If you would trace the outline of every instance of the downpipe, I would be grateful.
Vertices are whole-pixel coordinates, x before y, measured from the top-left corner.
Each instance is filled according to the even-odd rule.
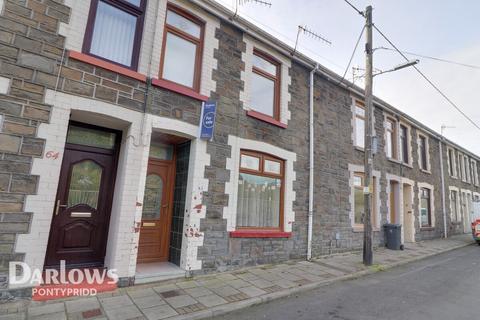
[[[318,63],[310,73],[310,83],[309,106],[309,191],[308,196],[309,200],[308,211],[308,222],[307,245],[307,260],[311,260],[312,256],[312,249],[313,227],[313,217],[314,195],[314,75],[319,68]]]

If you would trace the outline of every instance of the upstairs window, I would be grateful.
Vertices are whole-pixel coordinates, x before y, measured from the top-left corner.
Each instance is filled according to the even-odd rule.
[[[465,174],[466,172],[465,178],[466,182],[470,183],[471,181],[470,168],[470,164],[468,156],[464,156],[464,160]]]
[[[479,178],[478,174],[477,163],[476,161],[472,159],[471,161],[472,175],[472,180],[475,186],[478,186],[479,184]]]
[[[139,55],[145,11],[146,0],[92,0],[83,47],[84,52],[97,57],[131,69],[136,70],[138,66]]]
[[[366,111],[364,106],[363,103],[359,102],[360,101],[355,101],[355,131],[354,135],[355,139],[355,144],[357,147],[364,148],[365,146],[365,131],[366,115]]]
[[[160,78],[176,83],[194,90],[198,92],[200,87],[201,61],[203,46],[204,22],[192,15],[175,6],[169,5],[167,9],[163,40],[162,53],[160,72]]]
[[[450,176],[455,177],[457,176],[456,163],[454,151],[453,149],[448,149],[448,154],[449,172]]]
[[[459,175],[462,181],[466,181],[466,173],[464,163],[464,159],[462,154],[458,153],[458,157],[459,169]]]
[[[245,229],[262,229],[283,231],[283,201],[284,179],[284,161],[266,154],[243,150],[242,149],[240,159],[240,170],[238,184],[237,217],[237,227]]]
[[[251,108],[256,111],[280,121],[280,70],[281,64],[272,57],[254,48],[253,55],[252,71],[251,92]]]
[[[423,170],[427,171],[428,169],[428,153],[427,138],[424,136],[419,136],[419,160],[420,168]]]
[[[397,130],[396,126],[397,124],[395,120],[388,118],[386,121],[386,151],[387,157],[393,159],[397,159]]]
[[[409,131],[407,127],[401,124],[400,127],[400,159],[403,163],[408,164],[409,164],[409,156],[410,158],[409,151]]]

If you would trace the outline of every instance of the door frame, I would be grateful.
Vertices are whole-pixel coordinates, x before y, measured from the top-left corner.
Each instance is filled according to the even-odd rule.
[[[166,258],[165,262],[169,261],[169,253],[171,230],[172,224],[173,206],[174,194],[175,190],[176,172],[176,164],[177,154],[176,145],[172,145],[173,147],[173,151],[172,160],[162,160],[149,157],[148,162],[147,168],[146,175],[148,175],[150,166],[152,164],[163,165],[167,164],[170,168],[170,171],[168,175],[172,178],[167,182],[167,186],[170,183],[167,190],[168,204],[166,219],[167,224],[165,228],[166,238],[167,236],[166,245]],[[145,263],[163,261],[163,258],[146,258],[140,259],[139,257],[140,245],[139,241],[137,256],[137,264],[141,263]],[[143,224],[143,212],[142,212],[140,232],[139,237],[141,237],[141,235]]]
[[[104,267],[104,260],[105,258],[110,224],[111,212],[115,190],[118,164],[122,137],[122,131],[113,129],[75,121],[68,121],[66,140],[68,135],[68,128],[72,125],[85,128],[108,132],[115,133],[116,137],[113,149],[111,150],[88,146],[68,143],[67,143],[65,139],[64,152],[65,155],[66,150],[74,150],[86,152],[104,154],[112,156],[112,166],[111,171],[113,187],[108,193],[106,197],[106,205],[105,234],[104,236],[105,240],[102,245],[102,254],[103,258],[101,263],[83,264],[77,264],[67,265],[67,268],[78,267]],[[46,265],[52,234],[52,228],[54,223],[56,207],[55,205],[57,202],[60,191],[60,178],[59,180],[54,202],[54,209],[52,213],[46,250],[44,259],[43,268],[56,268],[61,265]],[[59,177],[63,174],[69,175],[66,182],[66,186],[70,185],[71,173],[72,168],[68,168],[68,172],[63,172],[63,163],[64,159],[62,155],[62,160]]]

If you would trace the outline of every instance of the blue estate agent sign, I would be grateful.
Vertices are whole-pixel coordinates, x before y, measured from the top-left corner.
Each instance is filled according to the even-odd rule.
[[[215,122],[217,103],[216,101],[208,101],[204,103],[201,116],[200,133],[200,138],[203,139],[209,140],[213,139],[213,137]]]

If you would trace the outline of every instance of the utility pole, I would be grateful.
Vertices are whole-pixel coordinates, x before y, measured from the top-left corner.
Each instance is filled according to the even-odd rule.
[[[365,48],[366,54],[365,96],[366,116],[365,141],[364,167],[365,174],[364,203],[365,213],[364,222],[363,262],[367,266],[372,265],[373,261],[372,226],[372,208],[373,178],[373,106],[373,36],[372,31],[373,27],[372,20],[372,6],[367,6],[365,14],[366,22],[366,26],[365,30],[366,34],[366,44]]]

